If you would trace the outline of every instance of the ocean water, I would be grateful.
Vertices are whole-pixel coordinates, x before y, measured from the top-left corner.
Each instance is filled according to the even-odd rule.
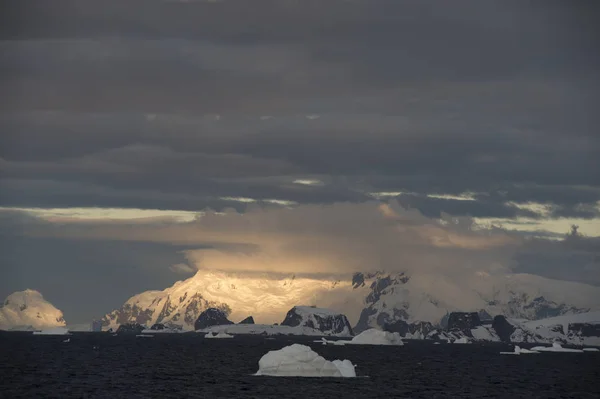
[[[87,333],[73,334],[67,344],[62,336],[36,336],[18,333],[0,333],[0,398],[304,398],[315,399],[330,398],[600,398],[600,353],[549,353],[515,356],[500,355],[499,351],[512,350],[510,346],[501,344],[437,345],[424,341],[408,341],[403,347],[359,346],[324,346],[306,338],[289,338],[239,337],[223,340],[206,340],[199,334],[166,335],[146,338]],[[327,359],[349,359],[358,366],[357,373],[362,378],[289,378],[252,376],[258,370],[258,360],[267,352],[293,343],[307,344]]]

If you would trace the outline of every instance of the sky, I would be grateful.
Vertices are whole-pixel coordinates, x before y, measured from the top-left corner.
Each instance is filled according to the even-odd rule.
[[[7,1],[3,2],[0,21],[0,298],[26,288],[38,289],[71,320],[82,321],[107,313],[141,290],[164,288],[204,267],[250,274],[256,272],[347,276],[356,271],[433,269],[452,274],[478,269],[531,273],[551,278],[600,285],[600,117],[596,109],[600,101],[599,6],[593,2],[333,0],[91,1]],[[577,234],[565,236],[577,224]]]

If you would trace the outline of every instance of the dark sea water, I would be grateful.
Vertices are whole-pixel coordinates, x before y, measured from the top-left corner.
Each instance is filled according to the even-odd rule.
[[[304,338],[280,338],[271,340],[260,337],[239,337],[223,340],[206,340],[199,334],[166,335],[149,338],[103,334],[73,334],[69,343],[63,343],[64,336],[36,336],[18,333],[0,333],[0,398],[7,398],[335,398],[600,398],[600,353],[549,353],[515,356],[498,355],[500,351],[513,349],[507,345],[491,344],[452,345],[448,344],[434,345],[430,342],[408,341],[403,347],[361,346],[324,346]],[[357,365],[357,374],[364,378],[291,378],[254,376],[261,356],[270,350],[279,349],[292,343],[306,343],[327,359],[349,359]]]

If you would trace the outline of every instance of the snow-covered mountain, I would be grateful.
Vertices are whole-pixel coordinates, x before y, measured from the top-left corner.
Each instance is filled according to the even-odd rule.
[[[106,315],[103,320],[104,327],[116,329],[120,324],[128,323],[177,325],[191,331],[199,314],[211,306],[223,310],[234,323],[252,314],[258,323],[270,324],[281,321],[288,310],[297,305],[304,304],[327,308],[346,315],[356,333],[371,327],[382,327],[400,320],[410,323],[425,322],[421,327],[426,328],[426,322],[444,326],[449,312],[478,312],[490,319],[496,315],[504,315],[510,318],[533,320],[566,314],[574,314],[600,309],[600,288],[580,283],[553,280],[526,274],[491,274],[478,271],[469,276],[464,273],[454,276],[450,271],[446,274],[410,273],[357,273],[348,280],[321,279],[302,277],[279,278],[267,275],[246,275],[200,270],[192,277],[162,291],[149,291],[133,296],[120,308]]]
[[[328,309],[304,306],[296,306],[287,313],[285,318],[280,324],[284,326],[297,327],[297,326],[314,328],[324,333],[342,336],[352,336],[352,329],[350,323],[345,315]]]
[[[23,330],[42,329],[62,326],[66,325],[62,312],[43,298],[42,294],[35,290],[27,289],[27,290],[16,292],[8,296],[0,306],[0,329],[9,330]]]
[[[411,323],[418,322],[427,322],[444,325],[449,312],[461,311],[472,312],[479,312],[491,319],[494,315],[504,315],[511,318],[533,320],[566,314],[575,314],[600,309],[600,288],[580,283],[552,280],[537,276],[525,274],[492,275],[485,273],[474,273],[471,277],[462,274],[458,277],[415,273],[411,275],[400,273],[390,274],[378,272],[371,274],[356,273],[353,277],[353,286],[364,297],[365,305],[356,327],[357,332],[372,327],[382,327],[400,320]]]
[[[298,304],[318,304],[324,307],[336,309],[354,309],[351,313],[357,318],[362,306],[362,298],[355,296],[350,281],[345,282],[294,277],[280,278],[264,275],[248,277],[235,274],[201,270],[187,280],[178,282],[163,291],[147,291],[132,297],[120,308],[108,313],[103,319],[103,328],[116,330],[121,323],[139,323],[149,326],[155,323],[162,323],[166,325],[178,325],[187,330],[193,330],[195,321],[203,311],[209,308],[217,308],[223,310],[233,322],[237,322],[250,315],[254,316],[257,322],[270,324],[281,321],[288,310]]]

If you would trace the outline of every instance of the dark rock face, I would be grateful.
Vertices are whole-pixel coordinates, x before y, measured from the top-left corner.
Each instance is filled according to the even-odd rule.
[[[318,314],[318,311],[307,315],[300,314],[300,313],[296,306],[287,313],[285,318],[281,325],[291,326],[289,327],[303,326],[313,328],[326,333],[338,334],[344,332],[345,329],[351,334],[353,334],[352,329],[348,320],[345,315],[341,314],[331,315],[326,315]]]
[[[585,337],[600,337],[600,324],[584,323],[571,323],[568,327],[568,334],[576,336]]]
[[[402,320],[397,320],[391,323],[386,323],[383,327],[384,331],[393,332],[397,332],[403,337],[409,334],[420,334],[424,337],[427,337],[432,331],[436,330],[432,324],[428,322],[424,322],[408,323]]]
[[[248,317],[238,323],[239,324],[255,324],[254,320],[252,316],[248,316]]]
[[[115,333],[120,334],[141,334],[144,329],[146,329],[146,327],[145,326],[138,323],[128,323],[124,324],[121,324]]]
[[[150,330],[164,330],[166,328],[164,324],[158,323],[154,323],[150,328]]]
[[[464,334],[469,337],[472,337],[471,329],[475,328],[481,325],[481,321],[477,312],[451,312],[448,318],[448,323],[447,330],[451,332],[460,332]]]
[[[357,288],[361,287],[365,285],[365,277],[363,273],[357,272],[358,273],[354,273],[352,277],[352,282],[353,288]]]
[[[218,325],[222,325],[235,324],[227,319],[227,314],[221,310],[216,308],[209,308],[200,314],[194,325],[195,330],[203,329],[211,326]]]
[[[493,317],[485,310],[483,309],[478,312],[478,314],[482,324],[488,324],[492,322],[493,321]]]
[[[511,342],[510,338],[513,333],[517,328],[511,324],[507,321],[506,317],[502,315],[498,315],[494,317],[492,323],[492,327],[503,343],[504,342]]]

